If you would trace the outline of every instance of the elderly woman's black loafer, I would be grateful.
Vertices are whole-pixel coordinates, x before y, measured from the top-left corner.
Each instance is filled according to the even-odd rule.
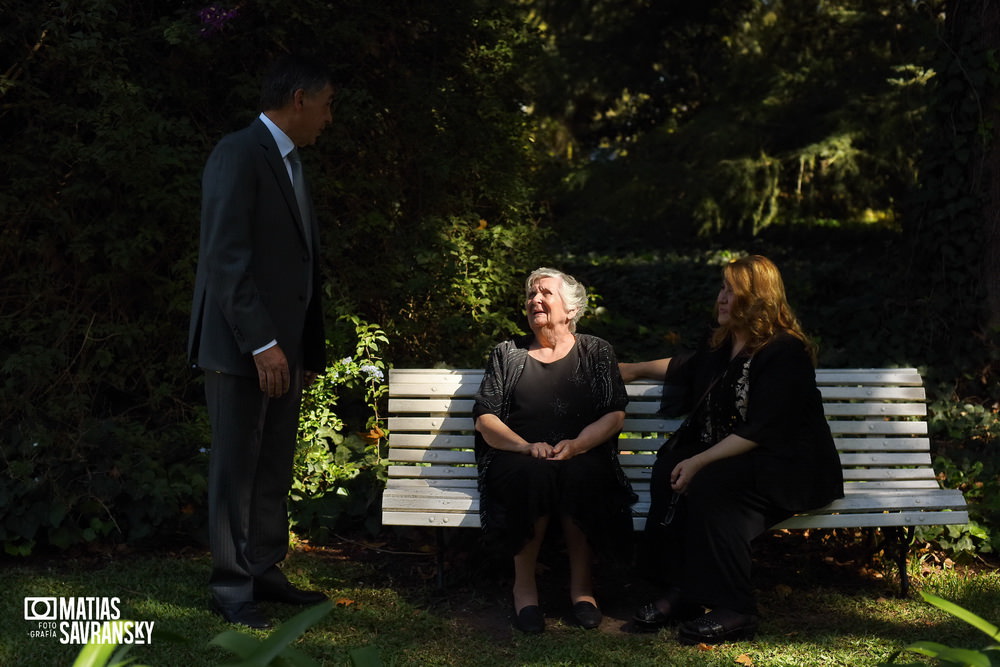
[[[603,618],[603,616],[599,609],[592,603],[585,601],[574,603],[572,610],[573,618],[580,627],[587,629],[593,629],[599,626]]]
[[[758,628],[759,620],[757,616],[724,610],[713,610],[693,620],[683,623],[678,630],[678,640],[684,644],[717,644],[726,642],[752,639],[755,635]]]
[[[515,614],[514,623],[515,628],[527,634],[539,634],[543,632],[545,628],[545,622],[544,617],[538,605],[529,605],[524,607]]]

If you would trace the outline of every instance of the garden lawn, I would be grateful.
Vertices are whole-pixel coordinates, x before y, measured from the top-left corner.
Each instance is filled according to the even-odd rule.
[[[896,581],[874,569],[839,560],[835,552],[806,553],[796,545],[820,543],[818,537],[802,543],[777,538],[765,543],[757,578],[764,621],[756,640],[713,648],[680,646],[669,631],[641,635],[629,631],[628,619],[635,604],[649,595],[643,584],[624,571],[600,576],[598,594],[607,617],[599,630],[587,631],[570,626],[560,617],[568,611],[559,554],[551,554],[540,579],[549,628],[542,636],[525,636],[511,629],[507,621],[509,580],[504,572],[486,574],[496,566],[474,546],[453,544],[448,553],[449,579],[444,591],[435,588],[433,558],[420,546],[397,547],[343,540],[322,549],[299,544],[284,567],[294,584],[324,589],[336,604],[332,611],[298,641],[296,647],[323,665],[351,665],[350,650],[373,646],[384,665],[768,665],[877,665],[911,641],[932,640],[953,646],[980,649],[989,643],[985,635],[922,601],[916,593],[906,600],[893,597]],[[151,666],[195,667],[220,664],[233,656],[208,641],[230,627],[208,610],[205,583],[209,568],[208,555],[197,549],[176,553],[134,553],[117,556],[62,557],[32,562],[5,561],[0,606],[5,621],[0,632],[0,666],[53,667],[72,664],[81,647],[62,644],[57,637],[28,637],[35,624],[24,619],[25,597],[120,597],[121,619],[155,622],[155,632],[176,635],[180,640],[155,635],[151,644],[133,647],[128,656]],[[925,552],[911,559],[914,586],[953,601],[995,623],[1000,621],[1000,573],[988,567],[958,570],[927,566],[931,556]],[[277,604],[265,607],[278,621],[290,619],[299,609]],[[901,662],[913,662],[917,655],[906,654]],[[267,634],[247,631],[258,638]]]

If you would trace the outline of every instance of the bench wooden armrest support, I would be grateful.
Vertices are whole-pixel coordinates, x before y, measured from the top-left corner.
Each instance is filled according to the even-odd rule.
[[[941,488],[932,469],[923,382],[916,369],[819,369],[816,375],[844,471],[845,497],[817,510],[797,515],[777,525],[775,529],[877,528],[899,541],[896,558],[900,568],[901,595],[908,592],[906,560],[914,526],[968,523],[967,505],[960,491]],[[480,527],[471,410],[482,376],[482,370],[392,369],[389,374],[388,479],[382,501],[382,524],[437,527]],[[661,383],[639,380],[627,385],[630,400],[620,444],[620,461],[640,499],[633,508],[635,530],[643,528],[649,504],[649,477],[657,448],[681,422],[657,417]]]

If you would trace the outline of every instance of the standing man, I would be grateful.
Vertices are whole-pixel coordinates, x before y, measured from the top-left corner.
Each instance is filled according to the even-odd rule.
[[[189,360],[205,372],[206,399],[213,434],[208,486],[209,537],[213,563],[210,581],[213,608],[229,622],[262,629],[271,625],[256,603],[263,601],[308,605],[326,600],[324,593],[294,588],[278,567],[288,550],[287,496],[291,485],[302,389],[325,369],[325,341],[320,294],[318,231],[296,148],[313,144],[332,118],[333,87],[326,69],[298,57],[286,57],[275,63],[262,81],[261,114],[246,128],[224,137],[211,153],[204,170],[199,257],[188,346]]]

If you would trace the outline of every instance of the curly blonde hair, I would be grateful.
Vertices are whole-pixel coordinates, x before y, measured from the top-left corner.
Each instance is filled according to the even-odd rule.
[[[723,268],[722,277],[725,283],[731,287],[734,296],[730,308],[730,322],[715,329],[711,341],[713,347],[719,347],[731,336],[734,330],[741,330],[748,335],[747,351],[753,353],[768,343],[775,334],[783,331],[803,340],[815,366],[816,358],[815,346],[806,335],[788,302],[781,274],[773,261],[759,255],[753,255],[731,261]],[[714,315],[718,317],[718,304]]]

